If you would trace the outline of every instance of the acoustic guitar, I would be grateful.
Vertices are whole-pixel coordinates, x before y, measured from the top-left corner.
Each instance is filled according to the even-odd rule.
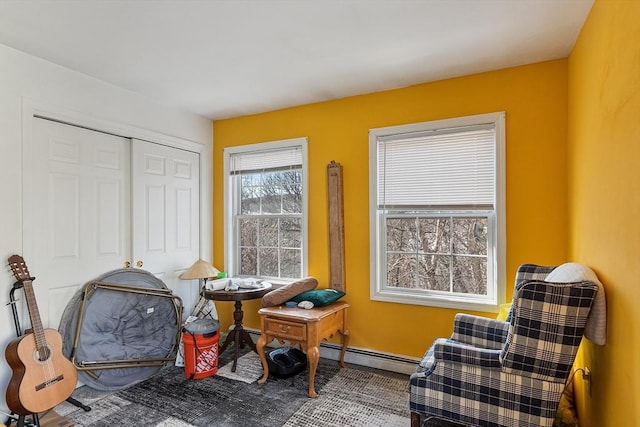
[[[52,408],[70,397],[76,387],[77,379],[77,372],[74,365],[62,354],[62,337],[55,329],[43,329],[32,284],[34,278],[30,276],[28,269],[22,257],[18,255],[12,255],[9,259],[9,265],[16,279],[22,283],[32,327],[32,332],[24,334],[11,342],[6,348],[5,355],[7,361],[13,371],[12,377],[7,387],[6,398],[8,408],[16,414],[23,415],[39,413]]]

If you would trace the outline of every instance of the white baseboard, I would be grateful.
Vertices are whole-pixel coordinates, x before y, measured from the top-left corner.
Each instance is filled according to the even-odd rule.
[[[409,375],[414,372],[420,359],[407,356],[380,352],[372,350],[348,347],[345,354],[345,363],[349,364],[353,364],[405,374]],[[341,347],[339,344],[323,342],[320,347],[321,357],[333,360],[339,360]],[[260,330],[245,328],[254,338],[255,342],[260,335]]]

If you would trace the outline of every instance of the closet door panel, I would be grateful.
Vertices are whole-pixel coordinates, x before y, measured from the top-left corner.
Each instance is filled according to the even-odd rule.
[[[24,257],[32,275],[36,276],[34,287],[42,320],[45,327],[58,328],[60,318],[69,299],[85,282],[108,270],[120,267],[130,256],[130,226],[129,222],[130,204],[130,143],[127,139],[34,117],[32,138],[25,152],[23,171],[23,209]]]
[[[165,225],[166,221],[165,215],[166,195],[167,190],[165,185],[145,185],[143,188],[145,192],[145,199],[144,212],[142,218],[146,218],[144,238],[144,256],[140,256],[140,259],[146,259],[148,267],[152,261],[152,255],[157,255],[161,256],[166,253],[166,229]],[[138,212],[134,215],[138,218]]]
[[[198,282],[180,280],[178,276],[199,258],[199,223],[200,219],[199,188],[199,154],[183,150],[133,139],[132,144],[132,228],[134,265],[139,261],[143,261],[143,267],[162,279],[184,302],[187,313],[198,299]]]
[[[121,214],[125,211],[120,181],[101,179],[96,182],[97,214],[97,223],[100,225],[96,228],[97,240],[97,255],[100,257],[118,257],[125,242],[123,242],[124,236],[113,230],[122,230],[123,226],[121,222],[127,218]]]

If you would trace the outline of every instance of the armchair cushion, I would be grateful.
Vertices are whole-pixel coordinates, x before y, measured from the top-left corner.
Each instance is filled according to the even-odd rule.
[[[548,275],[557,267],[553,266],[543,266],[532,264],[523,264],[519,266],[516,276],[515,287],[516,291],[520,284],[526,281],[533,280],[545,280]]]
[[[508,336],[501,354],[504,372],[528,375],[548,381],[564,381],[570,372],[578,347],[581,341],[587,317],[597,289],[593,282],[568,283],[552,283],[541,281],[529,281],[523,283],[514,299],[513,318]]]
[[[459,313],[454,317],[454,330],[451,339],[455,341],[472,345],[483,348],[494,349],[501,349],[506,339],[509,326],[506,322],[494,319]]]
[[[500,350],[488,349],[483,349],[462,343],[456,342],[450,339],[438,338],[426,352],[418,366],[416,372],[425,372],[430,371],[438,361],[444,361],[460,363],[485,367],[500,367]]]
[[[416,373],[420,374],[430,370],[433,366],[435,362],[434,351],[435,347],[435,343],[439,341],[447,341],[443,338],[437,338],[432,346],[429,347],[423,356],[416,369]]]
[[[523,264],[519,266],[516,275],[513,300],[515,300],[518,289],[527,281],[534,280],[546,280],[547,275],[553,271],[556,267],[552,266],[543,266],[532,264]],[[512,306],[507,316],[506,322],[510,323],[513,315],[513,301]]]
[[[442,361],[446,361],[468,365],[489,368],[500,368],[500,350],[488,349],[480,348],[450,340],[436,340],[434,344],[434,355],[435,363]]]

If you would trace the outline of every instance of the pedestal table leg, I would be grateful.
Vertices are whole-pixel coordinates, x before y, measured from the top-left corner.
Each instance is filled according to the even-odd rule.
[[[243,346],[243,333],[248,334],[244,329],[242,324],[243,318],[242,301],[235,301],[234,320],[235,324],[234,328],[230,331],[223,345],[220,349],[221,354],[225,351],[227,347],[231,342],[235,342],[234,349],[234,356],[232,368],[232,372],[236,372],[237,361],[239,354],[239,348]],[[249,338],[252,347],[255,352],[255,346]]]

